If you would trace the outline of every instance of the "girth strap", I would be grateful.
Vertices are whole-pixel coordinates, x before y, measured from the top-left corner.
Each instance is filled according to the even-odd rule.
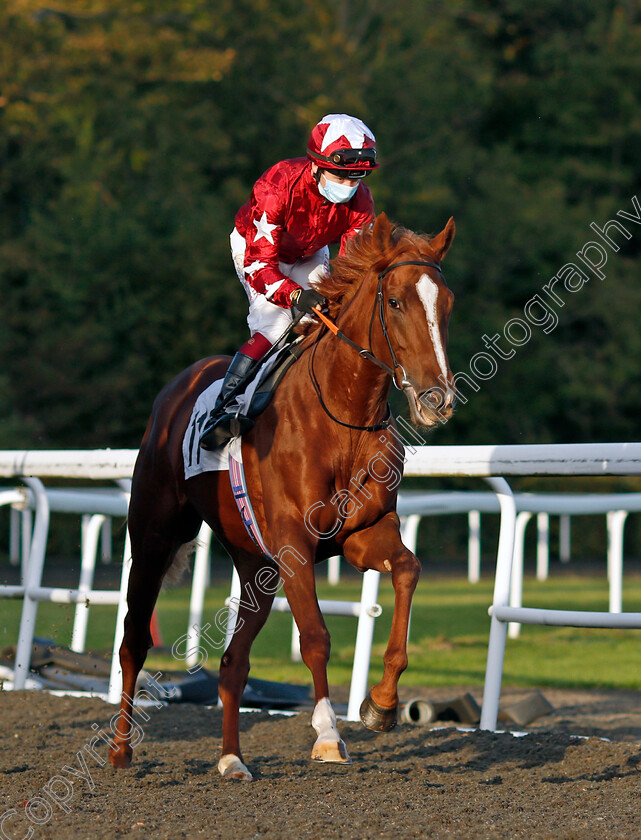
[[[242,457],[242,442],[240,437],[234,439],[229,446],[228,457],[230,480],[232,492],[235,500],[243,523],[250,537],[264,556],[269,559],[273,559],[263,540],[248,493]]]

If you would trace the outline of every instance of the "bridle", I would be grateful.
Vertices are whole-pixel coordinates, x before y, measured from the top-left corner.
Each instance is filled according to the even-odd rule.
[[[377,359],[371,352],[366,356],[362,353],[363,357],[368,359],[378,365],[391,375],[393,383],[398,390],[404,390],[411,386],[404,368],[398,361],[388,333],[385,316],[382,283],[383,278],[395,268],[406,265],[421,265],[435,268],[443,276],[440,266],[434,262],[425,260],[418,261],[408,260],[393,264],[378,274],[378,284],[376,298],[370,321],[369,334],[370,348],[372,343],[372,330],[376,305],[378,301],[379,321],[389,350],[393,365],[392,369]],[[400,385],[396,382],[396,372],[397,368],[403,373]]]
[[[330,319],[318,310],[314,313],[330,330],[335,336],[358,352],[361,357],[375,364],[391,377],[393,383],[398,390],[404,390],[413,387],[407,377],[406,371],[397,358],[389,336],[385,316],[383,293],[383,278],[396,268],[407,265],[414,265],[425,266],[435,268],[443,278],[443,271],[437,263],[427,260],[406,260],[392,264],[378,274],[378,284],[369,326],[369,341],[370,349],[363,348],[344,334]],[[317,343],[310,358],[310,371],[313,386],[323,409],[335,422],[352,429],[363,431],[377,431],[388,427],[391,419],[391,410],[389,406],[386,418],[383,422],[374,425],[362,426],[355,425],[344,422],[334,416],[327,407],[322,397],[318,383],[313,370],[313,361],[317,346]],[[371,350],[373,325],[377,309],[382,332],[387,344],[392,362],[392,367],[376,357]],[[401,370],[401,377],[400,385],[396,380],[396,370]]]

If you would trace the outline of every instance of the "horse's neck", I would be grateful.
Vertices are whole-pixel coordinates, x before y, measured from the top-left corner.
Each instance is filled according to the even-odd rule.
[[[329,410],[343,422],[359,426],[377,424],[385,418],[390,382],[388,375],[373,362],[363,358],[355,349],[328,331],[320,340],[318,348],[314,356],[314,372],[322,396]],[[370,302],[352,301],[343,315],[337,321],[343,334],[362,347],[369,350],[369,327],[374,301],[370,294]],[[375,313],[373,334],[380,332],[377,317]],[[365,297],[364,290],[359,294]],[[375,347],[372,352],[377,355]]]

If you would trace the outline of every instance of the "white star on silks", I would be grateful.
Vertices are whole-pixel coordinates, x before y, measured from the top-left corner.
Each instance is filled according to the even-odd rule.
[[[248,266],[244,267],[244,273],[248,275],[252,275],[256,272],[265,267],[267,264],[256,259],[253,263]]]
[[[262,238],[266,238],[273,246],[274,243],[272,235],[272,231],[278,227],[278,225],[270,224],[267,219],[266,213],[264,210],[261,219],[259,220],[254,219],[253,223],[258,231],[254,241],[257,241]]]
[[[366,136],[375,142],[375,138],[372,133],[362,121],[356,118],[346,119],[344,115],[328,115],[327,122],[329,122],[329,126],[323,139],[322,147],[321,151],[323,151],[333,142],[343,136],[350,142],[352,148],[363,148]]]

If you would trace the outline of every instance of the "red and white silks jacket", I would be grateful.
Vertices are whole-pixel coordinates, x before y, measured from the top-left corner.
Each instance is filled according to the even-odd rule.
[[[290,307],[290,293],[300,286],[280,272],[279,263],[292,264],[299,259],[309,257],[324,246],[341,241],[341,254],[346,240],[374,221],[374,205],[370,190],[362,181],[350,202],[340,204],[331,203],[320,195],[311,171],[311,162],[305,157],[278,162],[265,172],[255,184],[249,201],[239,209],[235,219],[236,230],[246,239],[245,273],[250,284],[259,294],[264,294],[270,301],[282,307]]]

